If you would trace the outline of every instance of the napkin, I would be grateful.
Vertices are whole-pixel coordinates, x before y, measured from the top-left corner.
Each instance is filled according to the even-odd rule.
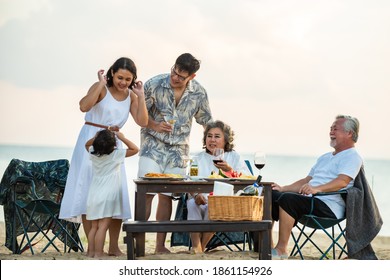
[[[234,186],[231,184],[226,183],[217,181],[215,181],[214,184],[213,195],[225,196],[230,196],[234,195]]]

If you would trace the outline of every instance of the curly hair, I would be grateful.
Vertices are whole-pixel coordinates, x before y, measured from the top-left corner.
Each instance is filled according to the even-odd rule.
[[[116,139],[115,134],[114,132],[107,129],[103,129],[105,130],[102,130],[97,133],[92,145],[93,147],[93,152],[90,152],[93,154],[97,156],[101,156],[107,154],[107,155],[113,152],[116,147]]]
[[[225,152],[229,152],[233,150],[234,146],[233,142],[234,140],[234,136],[235,134],[231,127],[223,122],[218,120],[216,120],[216,121],[208,123],[204,131],[203,142],[203,148],[207,151],[209,152],[206,147],[206,143],[207,135],[210,129],[215,128],[219,128],[222,130],[224,137],[225,143],[224,150]]]

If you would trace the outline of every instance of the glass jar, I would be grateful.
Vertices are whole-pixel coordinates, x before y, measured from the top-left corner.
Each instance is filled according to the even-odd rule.
[[[197,163],[196,158],[193,158],[191,161],[190,176],[198,176],[198,167]]]

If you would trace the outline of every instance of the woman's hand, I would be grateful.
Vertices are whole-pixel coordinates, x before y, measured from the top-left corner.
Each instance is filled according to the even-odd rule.
[[[196,204],[199,205],[206,205],[207,203],[206,199],[203,194],[198,194],[194,199]]]
[[[104,71],[102,68],[101,70],[99,70],[97,74],[98,74],[98,78],[99,82],[103,83],[105,86],[107,83],[107,77],[104,75],[103,77]]]
[[[217,168],[223,170],[221,171],[229,172],[227,171],[232,171],[232,167],[225,161],[220,161],[222,162],[214,163],[214,164]]]
[[[139,97],[145,98],[144,97],[144,90],[143,83],[142,81],[138,81],[136,82],[135,82],[131,89],[132,89],[133,92]]]

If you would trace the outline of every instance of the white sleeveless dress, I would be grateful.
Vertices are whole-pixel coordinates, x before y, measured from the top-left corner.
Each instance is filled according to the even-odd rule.
[[[59,218],[74,222],[81,223],[81,215],[86,214],[88,190],[92,180],[92,164],[87,151],[85,147],[85,143],[94,136],[101,128],[84,124],[81,130],[75,147],[73,152],[63,198],[61,204],[60,214]],[[129,117],[131,101],[130,95],[123,101],[117,101],[111,94],[107,87],[106,96],[89,111],[85,115],[85,121],[108,126],[112,126],[116,125],[121,129]],[[131,218],[131,214],[128,189],[124,163],[123,162],[121,167],[122,195],[122,215],[112,217],[119,219],[126,220]],[[118,148],[122,148],[122,142],[118,140]]]
[[[125,158],[126,153],[126,149],[115,149],[111,154],[98,156],[91,154],[90,158],[92,162],[93,169],[93,178],[89,190],[87,201],[87,209],[86,220],[94,220],[111,217],[120,216],[122,211],[121,166]],[[91,152],[93,149],[91,146]]]

